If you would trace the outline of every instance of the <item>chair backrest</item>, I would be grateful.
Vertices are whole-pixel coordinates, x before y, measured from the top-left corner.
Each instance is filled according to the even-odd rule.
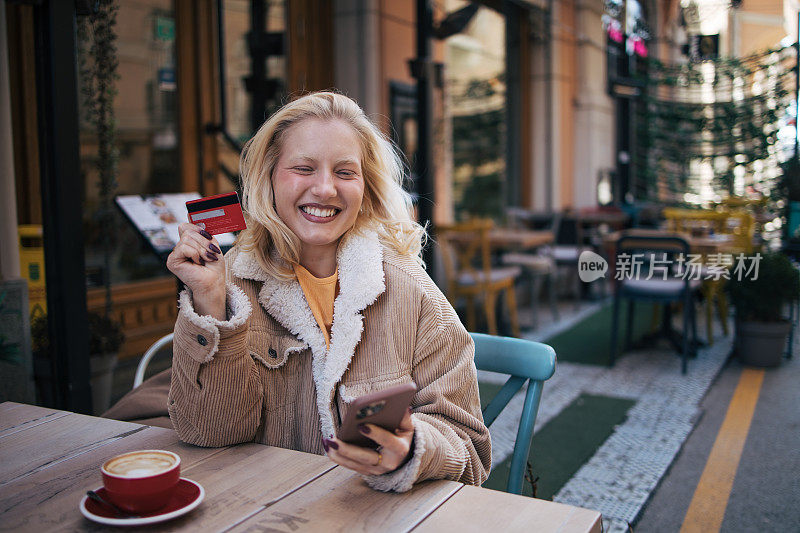
[[[491,262],[491,254],[489,232],[493,226],[493,221],[486,219],[476,219],[464,222],[448,225],[436,225],[437,238],[442,248],[442,257],[448,284],[448,294],[452,297],[457,288],[459,277],[467,272],[477,280],[482,279],[486,281],[490,280]],[[478,272],[482,270],[483,276],[478,276]]]
[[[134,379],[133,388],[134,389],[141,385],[144,380],[146,369],[149,363],[159,350],[167,344],[172,343],[174,334],[171,333],[161,338],[148,348],[148,349],[143,355],[138,364]]]
[[[475,362],[477,369],[505,374],[510,376],[503,387],[483,411],[484,420],[487,426],[491,425],[499,414],[527,381],[528,386],[513,452],[507,489],[508,493],[521,494],[525,468],[530,450],[534,426],[544,381],[550,378],[555,371],[556,355],[552,347],[541,343],[521,339],[488,335],[477,333],[470,333],[475,343]]]
[[[724,230],[725,222],[728,216],[725,212],[701,209],[665,208],[662,213],[667,223],[667,230],[670,231],[691,234],[699,232],[705,232],[713,231],[721,234]]]
[[[616,242],[615,251],[617,269],[628,267],[628,273],[632,277],[648,276],[650,272],[650,263],[653,263],[655,277],[663,273],[664,277],[671,278],[682,276],[688,290],[690,276],[684,276],[682,271],[675,271],[673,267],[686,268],[686,262],[690,255],[690,247],[688,242],[681,234],[672,234],[654,230],[630,230],[624,233]],[[628,261],[622,261],[623,253],[628,255]],[[679,262],[680,257],[684,262]],[[654,268],[658,268],[657,273]],[[640,272],[636,272],[637,268]]]
[[[540,230],[544,230],[556,232],[560,223],[561,218],[561,214],[557,212],[543,211],[534,211],[529,209],[517,207],[507,207],[505,211],[508,227],[513,228]]]
[[[555,243],[559,245],[567,245],[582,246],[585,244],[584,240],[583,223],[579,213],[575,211],[569,210],[559,214],[554,227],[555,239]]]

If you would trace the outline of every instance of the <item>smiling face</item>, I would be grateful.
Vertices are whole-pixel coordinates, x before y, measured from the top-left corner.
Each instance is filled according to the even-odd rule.
[[[281,153],[273,173],[272,182],[277,212],[281,219],[297,236],[301,242],[300,262],[306,266],[308,261],[319,261],[322,257],[334,261],[339,239],[354,225],[361,207],[364,194],[364,180],[361,167],[361,146],[357,135],[351,126],[340,120],[323,120],[308,118],[295,124],[285,131]]]

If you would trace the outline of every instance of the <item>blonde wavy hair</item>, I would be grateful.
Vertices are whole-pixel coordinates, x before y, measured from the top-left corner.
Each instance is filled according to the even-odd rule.
[[[362,157],[361,166],[364,183],[364,195],[361,209],[353,226],[344,236],[369,230],[375,231],[383,245],[392,248],[402,254],[413,256],[422,264],[420,254],[426,235],[425,229],[413,219],[411,197],[402,187],[404,172],[403,160],[394,145],[365,114],[358,104],[348,97],[334,92],[315,92],[301,97],[283,106],[267,120],[245,146],[240,161],[240,174],[242,185],[242,204],[249,227],[239,235],[237,246],[254,254],[261,266],[269,274],[282,280],[295,277],[290,264],[299,262],[301,241],[281,219],[276,211],[271,180],[281,153],[283,138],[289,128],[305,119],[340,120],[350,125],[360,140]]]

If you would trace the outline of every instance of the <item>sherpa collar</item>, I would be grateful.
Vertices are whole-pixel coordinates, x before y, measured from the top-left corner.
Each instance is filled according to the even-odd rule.
[[[369,231],[360,234],[350,233],[340,245],[337,254],[339,293],[335,300],[330,346],[327,350],[324,337],[310,309],[297,280],[283,281],[267,276],[252,253],[243,250],[238,253],[231,268],[232,273],[238,277],[264,282],[258,298],[263,308],[292,333],[308,344],[313,354],[312,370],[316,387],[317,403],[323,435],[332,438],[335,434],[331,405],[334,389],[349,365],[363,330],[363,310],[377,299],[385,290],[382,246],[375,232]]]

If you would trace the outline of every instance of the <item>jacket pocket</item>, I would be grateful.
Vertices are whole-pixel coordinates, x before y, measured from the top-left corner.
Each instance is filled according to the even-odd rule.
[[[292,353],[298,353],[308,349],[308,345],[287,332],[276,332],[258,328],[251,328],[249,334],[250,355],[257,361],[261,363],[269,369],[276,369],[284,365]]]
[[[304,379],[300,370],[303,365],[301,361],[305,354],[301,353],[308,349],[307,344],[297,339],[286,331],[277,332],[258,328],[250,329],[249,336],[250,356],[258,363],[266,367],[260,372],[263,394],[264,410],[280,417],[283,411],[293,411],[291,405],[297,403],[302,387],[309,387],[311,383],[303,383]]]

